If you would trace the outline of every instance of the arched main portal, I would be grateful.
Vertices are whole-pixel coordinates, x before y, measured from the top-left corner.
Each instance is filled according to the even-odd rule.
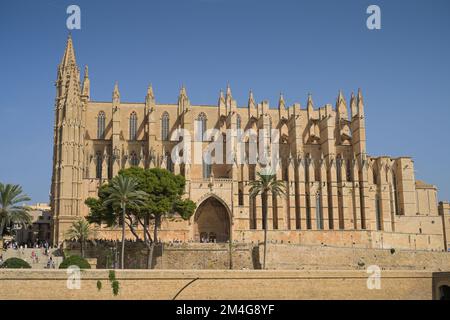
[[[227,242],[230,238],[230,220],[228,211],[225,205],[215,197],[211,196],[200,204],[196,211],[194,218],[194,237],[197,242]]]

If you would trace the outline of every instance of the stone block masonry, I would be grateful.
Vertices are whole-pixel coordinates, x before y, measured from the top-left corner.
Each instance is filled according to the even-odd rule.
[[[385,270],[405,270],[450,271],[450,253],[393,249],[380,249],[310,246],[291,244],[273,244],[269,243],[267,253],[267,268],[275,270],[358,270],[365,269],[370,265],[376,265]],[[217,243],[205,244],[196,243],[184,244],[165,244],[155,250],[153,265],[153,269],[202,270],[226,270],[231,268],[237,270],[261,269],[263,251],[263,244],[233,244],[230,262],[230,244]],[[125,266],[131,269],[147,269],[147,263],[148,251],[142,243],[126,243]],[[111,249],[114,243],[103,243],[96,246],[89,245],[86,251],[86,257],[97,258],[97,268],[112,268]],[[70,253],[79,254],[78,244],[69,244],[66,249]]]
[[[428,300],[439,297],[439,288],[450,283],[449,273],[434,274],[427,271],[382,271],[381,276],[381,288],[369,290],[367,284],[368,274],[364,271],[301,271],[209,270],[164,270],[116,270],[116,277],[120,285],[119,295],[114,296],[109,285],[108,270],[85,270],[81,272],[81,289],[67,289],[67,270],[12,270],[0,269],[0,300],[19,299],[48,299],[52,300],[65,299],[136,299],[140,300],[155,299],[173,299],[176,295],[179,300],[242,299],[250,300],[269,299],[419,299]],[[100,291],[97,287],[97,281],[101,281],[103,285]],[[182,290],[191,280],[193,282]]]

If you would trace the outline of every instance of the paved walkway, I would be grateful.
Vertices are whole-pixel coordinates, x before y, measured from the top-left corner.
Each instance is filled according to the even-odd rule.
[[[22,249],[9,249],[2,251],[3,261],[5,261],[10,258],[14,257],[22,259],[26,261],[30,264],[33,269],[44,269],[47,267],[47,263],[50,256],[51,256],[57,269],[62,261],[62,257],[58,256],[55,256],[55,252],[59,249],[49,249],[48,255],[44,254],[44,248],[24,248]],[[37,257],[37,262],[32,260],[32,252],[34,251]]]

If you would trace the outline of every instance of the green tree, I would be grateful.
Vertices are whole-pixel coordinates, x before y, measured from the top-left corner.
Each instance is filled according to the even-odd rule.
[[[158,168],[146,169],[135,167],[123,170],[118,174],[134,177],[138,182],[140,189],[145,191],[148,195],[147,201],[137,212],[136,217],[145,230],[144,235],[146,243],[150,243],[148,261],[149,268],[153,259],[154,246],[158,241],[158,231],[161,226],[161,222],[163,218],[172,218],[178,215],[184,220],[188,220],[194,212],[196,207],[195,203],[191,200],[182,198],[185,192],[185,178],[181,175],[176,175],[165,169]],[[153,223],[153,236],[150,236],[149,227],[151,220]]]
[[[154,246],[158,240],[158,233],[163,217],[170,219],[174,218],[178,216],[186,220],[190,218],[194,212],[196,206],[194,202],[188,199],[183,199],[185,188],[185,180],[183,176],[174,174],[164,169],[155,168],[151,169],[145,169],[133,167],[119,171],[119,176],[129,177],[137,180],[137,189],[144,192],[148,195],[143,202],[128,206],[125,215],[125,221],[130,230],[137,240],[144,242],[149,250],[148,263],[149,268],[153,257]],[[99,188],[98,199],[90,198],[85,201],[90,209],[89,215],[87,218],[90,223],[104,224],[111,226],[117,223],[117,216],[114,215],[114,209],[107,200],[110,193],[110,187],[107,185]],[[138,225],[142,228],[144,237],[142,240],[136,229]],[[150,225],[153,225],[153,233],[150,232]]]
[[[81,251],[81,255],[84,259],[85,255],[85,246],[86,240],[87,240],[91,237],[95,237],[95,230],[92,229],[89,223],[86,219],[82,218],[79,219],[75,221],[74,221],[72,225],[66,233],[66,237],[71,240],[79,241],[80,243]]]
[[[138,182],[133,178],[120,175],[112,179],[109,188],[109,194],[108,198],[104,201],[104,205],[111,205],[115,209],[114,212],[117,212],[117,208],[120,208],[122,212],[121,220],[122,222],[122,236],[121,259],[121,269],[124,269],[125,236],[125,224],[126,210],[127,206],[133,207],[143,205],[148,195],[144,191],[138,190]]]
[[[13,223],[20,224],[27,227],[31,222],[31,217],[28,212],[29,208],[18,204],[31,200],[28,196],[22,193],[22,188],[18,185],[5,184],[0,183],[0,240],[3,240],[3,236],[7,227],[10,227]]]
[[[263,269],[265,269],[266,265],[267,239],[267,222],[268,200],[268,195],[271,194],[274,196],[286,195],[286,188],[284,182],[276,179],[276,174],[269,170],[264,170],[257,173],[257,179],[249,183],[250,187],[249,193],[251,197],[255,197],[261,194],[262,208],[262,218],[264,233],[264,244],[263,265]]]

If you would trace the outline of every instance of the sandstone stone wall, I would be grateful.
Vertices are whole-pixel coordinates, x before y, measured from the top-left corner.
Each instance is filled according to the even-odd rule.
[[[438,289],[432,286],[450,284],[449,274],[436,274],[426,271],[382,271],[380,289],[367,289],[368,274],[364,271],[278,271],[232,270],[222,271],[206,270],[189,271],[169,270],[130,270],[116,271],[116,277],[119,282],[119,294],[114,296],[109,282],[107,270],[89,270],[81,271],[80,289],[68,289],[67,285],[68,275],[66,270],[10,270],[0,269],[0,300],[17,299],[164,299],[189,299],[198,300],[221,299],[386,299],[430,299],[437,298]],[[99,280],[103,284],[101,289],[96,288]]]
[[[443,227],[444,229],[444,237],[445,249],[446,251],[450,251],[450,203],[448,202],[440,202],[439,205],[439,214],[441,215]]]
[[[268,247],[266,267],[270,269],[287,270],[353,270],[364,269],[371,265],[376,265],[385,270],[413,270],[450,271],[450,253],[394,249],[376,249],[321,246],[311,246],[292,244],[279,244],[269,243]],[[207,269],[214,270],[226,270],[231,268],[239,270],[248,269],[260,269],[263,252],[263,244],[233,244],[231,259],[230,258],[230,244],[198,243],[177,243],[173,244],[165,244],[155,249],[152,265],[154,269],[199,270]],[[91,244],[87,246],[86,257],[91,258],[97,258],[97,269],[113,268],[112,247],[120,251],[120,243],[108,242],[106,243],[97,243],[96,247]],[[147,269],[148,249],[141,243],[135,243],[127,242],[125,253],[125,267],[129,269]],[[66,253],[79,254],[79,244],[67,244]]]
[[[393,248],[397,249],[412,250],[444,251],[444,244],[442,234],[436,233],[421,234],[418,229],[416,233],[386,232],[379,231],[359,230],[310,230],[306,231],[298,230],[294,231],[290,230],[268,230],[268,236],[269,242],[297,244],[302,245],[323,245],[339,247],[377,249],[388,249]],[[258,230],[245,230],[236,232],[235,240],[243,242],[256,243],[263,241],[263,232]],[[435,219],[436,225],[442,226],[442,219],[439,217]],[[417,219],[413,216],[413,220],[427,220],[427,217]],[[422,222],[416,224],[420,226]]]
[[[315,270],[338,270],[365,269],[370,265],[376,265],[385,270],[418,270],[441,271],[450,271],[450,253],[442,252],[434,252],[388,249],[384,250],[376,249],[352,248],[320,247],[314,246],[302,246],[292,245],[270,244],[267,249],[266,268],[271,269],[284,269],[289,270],[298,269]],[[260,249],[260,254],[262,257],[263,247],[261,244]]]
[[[230,260],[230,249],[229,244],[223,243],[175,243],[171,244],[166,244],[155,247],[152,264],[153,269],[230,269],[230,263],[233,269],[252,269],[259,268],[259,253],[256,247],[250,244],[233,244],[232,250],[231,263]],[[114,256],[116,251],[120,254],[121,245],[120,242],[107,242],[88,243],[85,252],[85,256],[91,258],[97,258],[97,268],[113,268]],[[125,267],[129,269],[147,269],[148,251],[147,247],[143,243],[137,242],[126,242],[125,247]],[[67,254],[80,254],[80,247],[79,243],[67,242],[65,244]],[[119,254],[115,260],[119,261]]]

